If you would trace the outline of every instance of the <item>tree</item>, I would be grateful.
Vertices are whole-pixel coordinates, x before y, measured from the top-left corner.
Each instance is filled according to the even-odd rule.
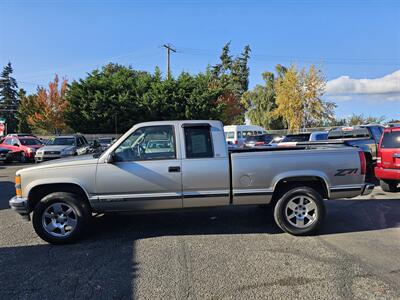
[[[34,104],[37,100],[37,95],[35,94],[26,96],[26,92],[24,89],[20,89],[18,93],[19,104],[17,113],[18,125],[18,132],[31,133],[32,129],[28,121],[29,116],[33,115],[34,113]]]
[[[86,133],[107,133],[115,131],[115,121],[117,121],[119,131],[126,131],[135,124],[141,122],[155,120],[201,119],[219,119],[223,114],[226,104],[218,102],[224,91],[219,85],[215,85],[211,71],[194,75],[184,72],[176,78],[170,77],[164,81],[160,71],[157,67],[154,74],[134,70],[130,67],[113,64],[108,64],[100,70],[95,70],[89,74],[87,78],[75,81],[71,84],[67,94],[69,105],[66,114],[67,123],[74,130]]]
[[[252,124],[261,126],[266,129],[279,129],[283,128],[282,120],[274,117],[272,113],[277,107],[275,100],[275,91],[274,87],[275,81],[275,75],[271,72],[265,72],[262,74],[265,84],[263,85],[257,85],[250,91],[245,92],[241,98],[241,102],[244,107],[247,111],[247,116]]]
[[[11,64],[10,62],[4,67],[0,77],[0,116],[6,119],[7,126],[8,132],[16,132],[16,110],[18,106],[18,99],[17,94],[18,86],[16,80],[10,75],[14,72]]]
[[[63,79],[59,90],[59,80],[56,74],[54,81],[49,83],[48,90],[39,86],[36,97],[32,98],[32,113],[28,118],[28,124],[34,128],[47,131],[52,130],[56,134],[60,133],[66,126],[64,114],[68,105],[65,96],[67,88],[67,80]]]
[[[354,114],[354,112],[350,118],[349,118],[348,122],[349,126],[359,125],[366,124],[378,124],[382,123],[385,119],[385,117],[383,116],[378,117],[370,116],[365,117],[363,114]]]
[[[321,71],[317,69],[312,65],[307,72],[305,69],[298,71],[295,66],[291,66],[281,77],[276,80],[275,84],[276,100],[277,108],[274,112],[274,116],[283,118],[288,125],[288,130],[298,130],[303,127],[315,126],[334,119],[334,115],[333,111],[336,106],[333,102],[326,102],[321,99],[324,91],[326,82]]]
[[[249,46],[247,45],[239,56],[235,58],[230,54],[230,42],[224,45],[220,59],[220,63],[211,68],[211,74],[214,80],[214,85],[222,89],[223,91],[217,102],[225,107],[224,111],[221,117],[222,121],[227,124],[234,124],[243,123],[245,110],[240,100],[244,92],[248,90],[249,78],[249,71],[248,62],[251,50]]]

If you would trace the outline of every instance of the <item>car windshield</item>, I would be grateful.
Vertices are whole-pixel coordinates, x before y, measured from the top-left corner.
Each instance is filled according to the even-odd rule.
[[[46,144],[49,145],[67,145],[71,146],[75,145],[75,139],[71,137],[72,138],[64,137],[58,137],[51,140]]]
[[[285,136],[281,142],[300,142],[309,141],[310,134],[299,134],[297,135],[289,135]]]
[[[42,145],[41,141],[36,139],[31,138],[27,139],[21,138],[19,139],[21,144],[27,146],[29,146]]]

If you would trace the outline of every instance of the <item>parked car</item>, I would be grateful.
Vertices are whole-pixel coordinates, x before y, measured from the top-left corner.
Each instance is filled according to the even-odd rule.
[[[278,140],[282,137],[281,136],[274,134],[261,134],[263,135],[258,135],[250,136],[246,137],[244,144],[244,147],[247,148],[251,148],[259,146],[270,146],[272,141],[273,142]]]
[[[315,132],[304,133],[290,134],[284,136],[278,144],[278,146],[282,147],[287,146],[295,146],[298,144],[297,143],[310,141],[311,142],[327,140],[328,138],[328,132],[322,131],[317,131]]]
[[[100,146],[102,150],[102,151],[106,150],[112,143],[114,139],[115,138],[107,137],[101,137],[103,138],[98,138],[98,141]]]
[[[36,135],[28,133],[10,133],[12,134],[7,134],[6,138],[7,137],[33,137],[38,139],[38,137]]]
[[[49,140],[46,145],[36,152],[35,162],[40,162],[53,159],[70,156],[78,155],[87,154],[89,150],[89,145],[86,139],[83,135],[77,134],[74,135],[57,136]]]
[[[375,168],[375,175],[380,181],[381,188],[385,191],[389,192],[393,192],[398,191],[397,188],[400,182],[400,127],[391,127],[385,129],[381,139],[378,147],[378,151],[377,164]]]
[[[309,141],[317,141],[328,140],[328,132],[326,131],[315,131],[310,133]]]
[[[93,213],[172,209],[191,209],[196,207],[235,206],[265,204],[273,204],[275,221],[282,230],[295,235],[304,235],[316,232],[323,223],[325,212],[323,199],[347,198],[368,194],[373,190],[374,185],[365,183],[365,159],[362,151],[354,147],[318,147],[239,149],[228,152],[222,123],[218,121],[167,121],[142,123],[134,126],[100,156],[83,156],[20,170],[16,174],[16,196],[9,201],[10,206],[28,220],[33,212],[33,226],[37,234],[47,242],[61,244],[75,241],[84,230]],[[153,152],[145,145],[154,140],[163,140],[161,151]]]
[[[295,142],[300,142],[309,141],[311,133],[301,133],[297,134],[289,134],[283,137],[283,138],[280,142],[280,143]]]
[[[11,150],[6,148],[0,147],[0,161],[4,163],[4,164],[8,164],[12,162],[16,157],[16,153],[15,153]]]
[[[16,135],[7,135],[4,139],[0,141],[0,147],[9,149],[13,152],[20,152],[19,158],[21,162],[33,161],[35,156],[36,151],[43,146],[41,141],[33,136],[21,135],[20,136],[15,134]]]
[[[230,143],[239,147],[243,146],[243,145],[245,141],[246,137],[256,135],[264,134],[266,133],[265,129],[259,126],[253,125],[227,125],[229,126],[224,126],[224,130],[226,138],[226,142],[229,144]]]

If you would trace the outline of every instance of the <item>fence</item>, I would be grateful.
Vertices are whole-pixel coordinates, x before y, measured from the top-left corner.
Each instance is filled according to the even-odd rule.
[[[273,130],[267,130],[266,129],[267,133],[271,134],[284,135],[289,134],[306,133],[318,131],[327,131],[333,128],[334,127],[315,127],[311,128],[301,128],[300,130],[292,131],[287,130],[289,129]]]

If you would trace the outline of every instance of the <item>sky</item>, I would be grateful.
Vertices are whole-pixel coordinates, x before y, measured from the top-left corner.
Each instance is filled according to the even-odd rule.
[[[157,0],[139,1],[117,0],[16,0],[10,1],[0,0],[1,33],[0,38],[0,67],[11,61],[18,84],[29,92],[35,92],[37,85],[46,86],[56,73],[70,81],[85,77],[87,73],[109,62],[113,62],[152,72],[158,65],[165,74],[166,68],[166,52],[162,45],[169,42],[178,51],[171,56],[172,73],[176,76],[183,71],[194,73],[204,71],[208,64],[213,65],[218,62],[223,45],[230,40],[232,53],[238,55],[247,44],[251,46],[250,71],[250,88],[263,83],[261,75],[264,71],[272,71],[276,64],[288,65],[294,64],[299,68],[315,64],[323,71],[328,82],[324,99],[337,103],[336,116],[347,117],[354,113],[375,116],[383,116],[387,119],[400,119],[400,0],[332,0],[321,1],[307,0],[273,0],[269,1],[241,0],[194,0],[190,1],[178,0],[167,1]]]

